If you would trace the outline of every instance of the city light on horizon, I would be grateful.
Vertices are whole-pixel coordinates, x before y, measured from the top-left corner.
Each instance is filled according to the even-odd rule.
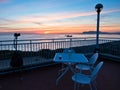
[[[61,1],[53,0],[34,0],[36,1],[30,0],[19,0],[21,1],[13,0],[0,0],[0,13],[1,11],[0,20],[0,33],[9,33],[13,32],[28,33],[38,33],[43,34],[62,33],[81,33],[87,31],[96,31],[96,12],[94,11],[94,7],[98,2],[95,0],[68,0],[59,0]],[[103,1],[105,0],[99,0],[104,6],[104,8],[101,13],[100,31],[105,32],[120,32],[120,4],[119,6],[120,1],[116,1],[116,3],[114,0],[108,1],[110,0]]]

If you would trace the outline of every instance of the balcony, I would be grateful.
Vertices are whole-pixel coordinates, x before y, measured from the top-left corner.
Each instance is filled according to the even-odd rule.
[[[63,49],[71,47],[72,48],[77,52],[75,53],[82,53],[86,55],[88,57],[94,52],[95,46],[95,39],[91,38],[64,38],[66,39],[62,39],[36,40],[24,40],[18,41],[18,52],[22,54],[23,60],[23,66],[21,67],[15,67],[15,68],[10,66],[11,57],[12,55],[15,51],[13,43],[13,41],[1,41],[0,44],[0,89],[3,90],[28,90],[26,89],[33,90],[73,90],[74,85],[72,79],[71,80],[72,72],[68,72],[60,81],[58,86],[56,86],[55,81],[57,77],[58,71],[59,70],[61,65],[53,62],[53,58],[55,54],[55,53],[64,51],[63,50]],[[119,48],[120,43],[120,39],[100,39],[99,44],[100,42],[100,54],[98,62],[100,61],[104,61],[105,62],[98,76],[97,80],[98,86],[98,90],[116,90],[120,89],[119,86],[120,79],[119,78],[120,72],[119,67],[120,69],[120,46]],[[89,88],[86,84],[85,86],[81,86],[80,89],[85,90],[89,90]]]

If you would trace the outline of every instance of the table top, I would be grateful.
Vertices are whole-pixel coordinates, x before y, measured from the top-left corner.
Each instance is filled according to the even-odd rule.
[[[54,59],[55,62],[69,62],[73,63],[71,62],[76,63],[84,63],[88,62],[88,59],[83,55],[85,54],[73,53],[56,53]]]

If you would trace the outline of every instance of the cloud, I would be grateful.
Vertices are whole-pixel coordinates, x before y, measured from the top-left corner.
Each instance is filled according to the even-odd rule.
[[[33,33],[37,31],[42,31],[42,32],[44,31],[39,28],[24,28],[20,27],[22,28],[19,28],[15,27],[17,28],[13,27],[0,27],[0,32],[14,32],[25,33],[29,32],[27,33]]]
[[[0,22],[4,22],[8,23],[15,22],[15,21],[10,19],[4,18],[0,18]]]
[[[37,0],[33,1],[35,0],[28,1],[30,0],[26,1],[26,0],[23,2],[22,1],[22,0],[19,2],[18,0],[18,4],[16,0],[14,4],[14,0],[13,3],[9,5],[8,3],[7,7],[3,7],[0,11],[4,14],[12,14],[10,15],[16,14],[17,16],[17,14],[21,15],[22,12],[22,16],[24,14],[30,13],[34,13],[40,11],[44,11],[42,10],[47,11],[48,11],[49,8],[49,10],[52,9],[52,10],[56,7],[58,6],[56,5],[52,5],[54,4],[50,2],[52,1],[48,0],[47,2],[43,0],[44,1]],[[3,1],[5,2],[6,1],[6,3],[12,1],[12,0],[1,0],[1,4],[2,2]]]
[[[23,22],[34,22],[32,23],[37,22],[34,24],[41,24],[43,22],[53,21],[60,20],[69,19],[79,17],[89,16],[96,15],[96,12],[85,12],[81,13],[77,12],[72,12],[64,13],[66,12],[62,12],[58,13],[50,13],[43,15],[38,15],[40,14],[35,15],[25,16],[26,17],[21,17],[21,20],[18,21],[25,23]],[[102,15],[103,14],[116,12],[120,12],[120,10],[118,9],[115,9],[111,10],[103,11]]]
[[[10,2],[10,0],[0,0],[0,3],[6,3]]]
[[[120,9],[110,9],[112,10],[103,11],[103,14],[116,12],[120,12]]]
[[[59,13],[51,13],[43,15],[38,15],[40,14],[26,16],[16,17],[19,19],[13,20],[2,18],[0,18],[0,21],[6,23],[12,24],[17,23],[32,23],[40,25],[44,22],[54,21],[68,19],[79,17],[87,16],[96,15],[96,12],[86,12],[82,13],[76,12],[70,13],[72,12],[66,13],[63,12]],[[116,12],[120,12],[120,10],[118,9],[115,9],[111,10],[103,11],[102,14],[111,13]]]
[[[38,25],[42,25],[42,23],[40,22],[33,22],[33,23]]]
[[[64,12],[54,13],[42,14],[42,15],[38,13],[39,14],[32,14],[24,16],[20,16],[13,19],[12,18],[8,19],[10,18],[0,18],[0,30],[10,31],[14,32],[12,31],[28,32],[30,32],[34,31],[32,32],[38,31],[39,33],[40,28],[44,30],[60,30],[58,31],[64,30],[68,30],[70,29],[74,31],[74,29],[78,30],[82,29],[80,30],[88,30],[87,26],[88,27],[92,30],[94,29],[94,26],[90,26],[86,25],[85,27],[81,27],[85,24],[89,24],[87,23],[86,22],[81,25],[82,24],[77,21],[77,19],[75,22],[74,18],[79,17],[84,17],[85,19],[85,16],[90,17],[88,16],[96,15],[96,14],[95,10],[94,12],[82,12],[84,13],[78,12],[70,12],[68,13]],[[109,13],[120,12],[120,10],[118,9],[114,9],[110,10],[102,11],[103,16],[104,15],[108,15],[106,14]],[[79,26],[80,25],[82,26]],[[70,26],[72,27],[69,27]],[[62,27],[64,28],[61,28]]]
[[[63,19],[65,25],[65,22],[68,23],[65,21],[64,21],[66,18],[67,19],[74,19],[72,18],[87,16],[96,15],[96,12],[86,12],[82,13],[76,12],[70,12],[68,13],[62,12],[60,13],[51,13],[43,15],[37,14],[26,16],[17,17],[17,18],[13,20],[13,19],[0,18],[0,25],[4,25],[19,24],[17,25],[22,24],[26,24],[30,23],[34,24],[41,25],[44,23],[48,23],[47,24],[54,21],[55,22],[59,24],[60,22],[58,21]],[[109,11],[104,11],[103,14],[115,12],[119,12],[120,10],[107,10]]]
[[[62,13],[51,13],[43,15],[37,15],[39,14],[35,15],[31,15],[22,17],[20,17],[18,21],[24,23],[29,23],[27,22],[38,24],[40,24],[44,22],[54,21],[67,19],[79,17],[88,16],[96,14],[95,12],[81,13],[64,13],[60,12]]]

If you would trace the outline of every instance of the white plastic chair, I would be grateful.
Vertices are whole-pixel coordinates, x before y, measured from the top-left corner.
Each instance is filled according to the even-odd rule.
[[[97,90],[96,83],[96,78],[99,71],[103,64],[103,62],[100,62],[100,63],[96,65],[96,66],[90,75],[80,74],[82,73],[77,73],[72,76],[72,80],[74,81],[74,90],[78,89],[77,88],[77,85],[82,84],[88,84],[90,88],[90,90],[92,90],[92,83],[96,90]]]
[[[75,53],[74,49],[68,48],[67,48],[63,50],[63,53]]]
[[[88,63],[82,63],[78,64],[75,66],[77,70],[78,69],[79,69],[81,73],[82,70],[89,70],[91,72],[94,66],[94,65],[98,58],[98,53],[93,54],[92,56],[88,61]]]

